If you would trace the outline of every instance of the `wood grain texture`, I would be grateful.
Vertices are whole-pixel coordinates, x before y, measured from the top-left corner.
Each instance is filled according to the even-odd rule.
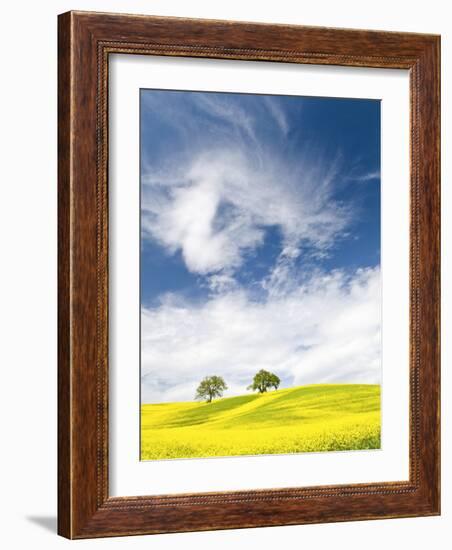
[[[70,117],[71,109],[70,56],[70,32],[60,32],[58,38],[58,156],[58,527],[59,533],[71,533],[70,516],[66,511],[72,508],[71,497],[71,461],[70,442],[71,438],[70,381],[70,303],[71,299],[69,270],[70,266],[70,225],[71,221],[70,206],[70,192],[69,188],[71,179],[70,158],[70,138],[71,128]],[[60,17],[60,30],[64,27],[68,28],[70,15],[66,14]]]
[[[80,12],[70,12],[59,16],[59,130],[58,134],[59,238],[59,315],[58,320],[59,352],[59,413],[58,530],[61,535],[72,538],[249,527],[429,515],[440,513],[439,455],[439,315],[440,309],[439,160],[439,37],[430,35],[352,30]],[[410,481],[388,483],[140,497],[108,497],[108,57],[111,53],[182,56],[410,69],[411,135],[410,305]]]

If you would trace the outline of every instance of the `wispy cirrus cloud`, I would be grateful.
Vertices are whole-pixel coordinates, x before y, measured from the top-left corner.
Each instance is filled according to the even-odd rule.
[[[348,179],[359,182],[380,181],[381,177],[381,173],[378,169],[377,171],[371,171],[364,173],[361,174],[348,176]]]
[[[188,269],[195,273],[206,274],[223,270],[234,270],[239,267],[248,251],[262,244],[266,227],[278,226],[283,234],[285,246],[297,247],[302,246],[326,250],[345,228],[350,218],[350,210],[332,199],[333,185],[336,174],[334,166],[326,167],[321,164],[310,166],[301,160],[295,165],[287,165],[272,157],[269,161],[262,157],[262,163],[253,163],[245,152],[236,150],[218,151],[199,151],[187,166],[179,167],[178,174],[150,181],[145,179],[142,203],[142,227],[144,237],[154,239],[171,253],[180,250]]]
[[[285,147],[278,149],[273,146],[275,134],[284,138],[289,130],[288,119],[277,98],[269,96],[238,97],[228,94],[190,93],[184,103],[172,102],[159,93],[144,101],[144,108],[159,116],[170,118],[172,126],[177,125],[176,135],[182,137],[175,150],[167,151],[158,159],[151,160],[144,154],[142,181],[142,221],[143,237],[155,240],[170,253],[181,252],[187,267],[191,272],[203,275],[224,271],[230,274],[240,267],[249,251],[261,245],[268,227],[278,227],[283,234],[284,246],[301,247],[326,251],[345,229],[351,218],[350,208],[334,199],[334,185],[340,174],[339,156],[332,160],[317,148],[307,145],[304,151],[291,156]],[[270,132],[267,123],[270,119],[273,123]]]
[[[278,98],[270,96],[265,96],[264,101],[265,105],[268,109],[269,115],[270,113],[277,125],[284,136],[287,136],[290,128],[289,122],[285,112],[279,105]]]

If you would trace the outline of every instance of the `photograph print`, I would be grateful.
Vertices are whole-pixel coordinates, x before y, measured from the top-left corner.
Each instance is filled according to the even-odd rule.
[[[141,460],[178,459],[381,449],[381,394],[380,155],[380,101],[367,99],[140,89],[140,159],[141,427]]]

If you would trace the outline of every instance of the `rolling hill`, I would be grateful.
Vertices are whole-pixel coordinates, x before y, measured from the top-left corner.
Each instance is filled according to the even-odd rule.
[[[282,389],[262,394],[251,394],[215,400],[211,403],[187,402],[152,404],[143,404],[141,410],[141,460],[268,454],[351,450],[380,448],[380,386],[361,384],[321,384]]]

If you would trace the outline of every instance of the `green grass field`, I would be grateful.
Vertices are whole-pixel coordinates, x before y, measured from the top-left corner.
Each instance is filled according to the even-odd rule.
[[[328,384],[303,386],[269,392],[261,395],[252,394],[215,400],[211,403],[188,402],[141,405],[141,460],[159,459],[292,453],[368,449],[380,449],[380,385]]]

